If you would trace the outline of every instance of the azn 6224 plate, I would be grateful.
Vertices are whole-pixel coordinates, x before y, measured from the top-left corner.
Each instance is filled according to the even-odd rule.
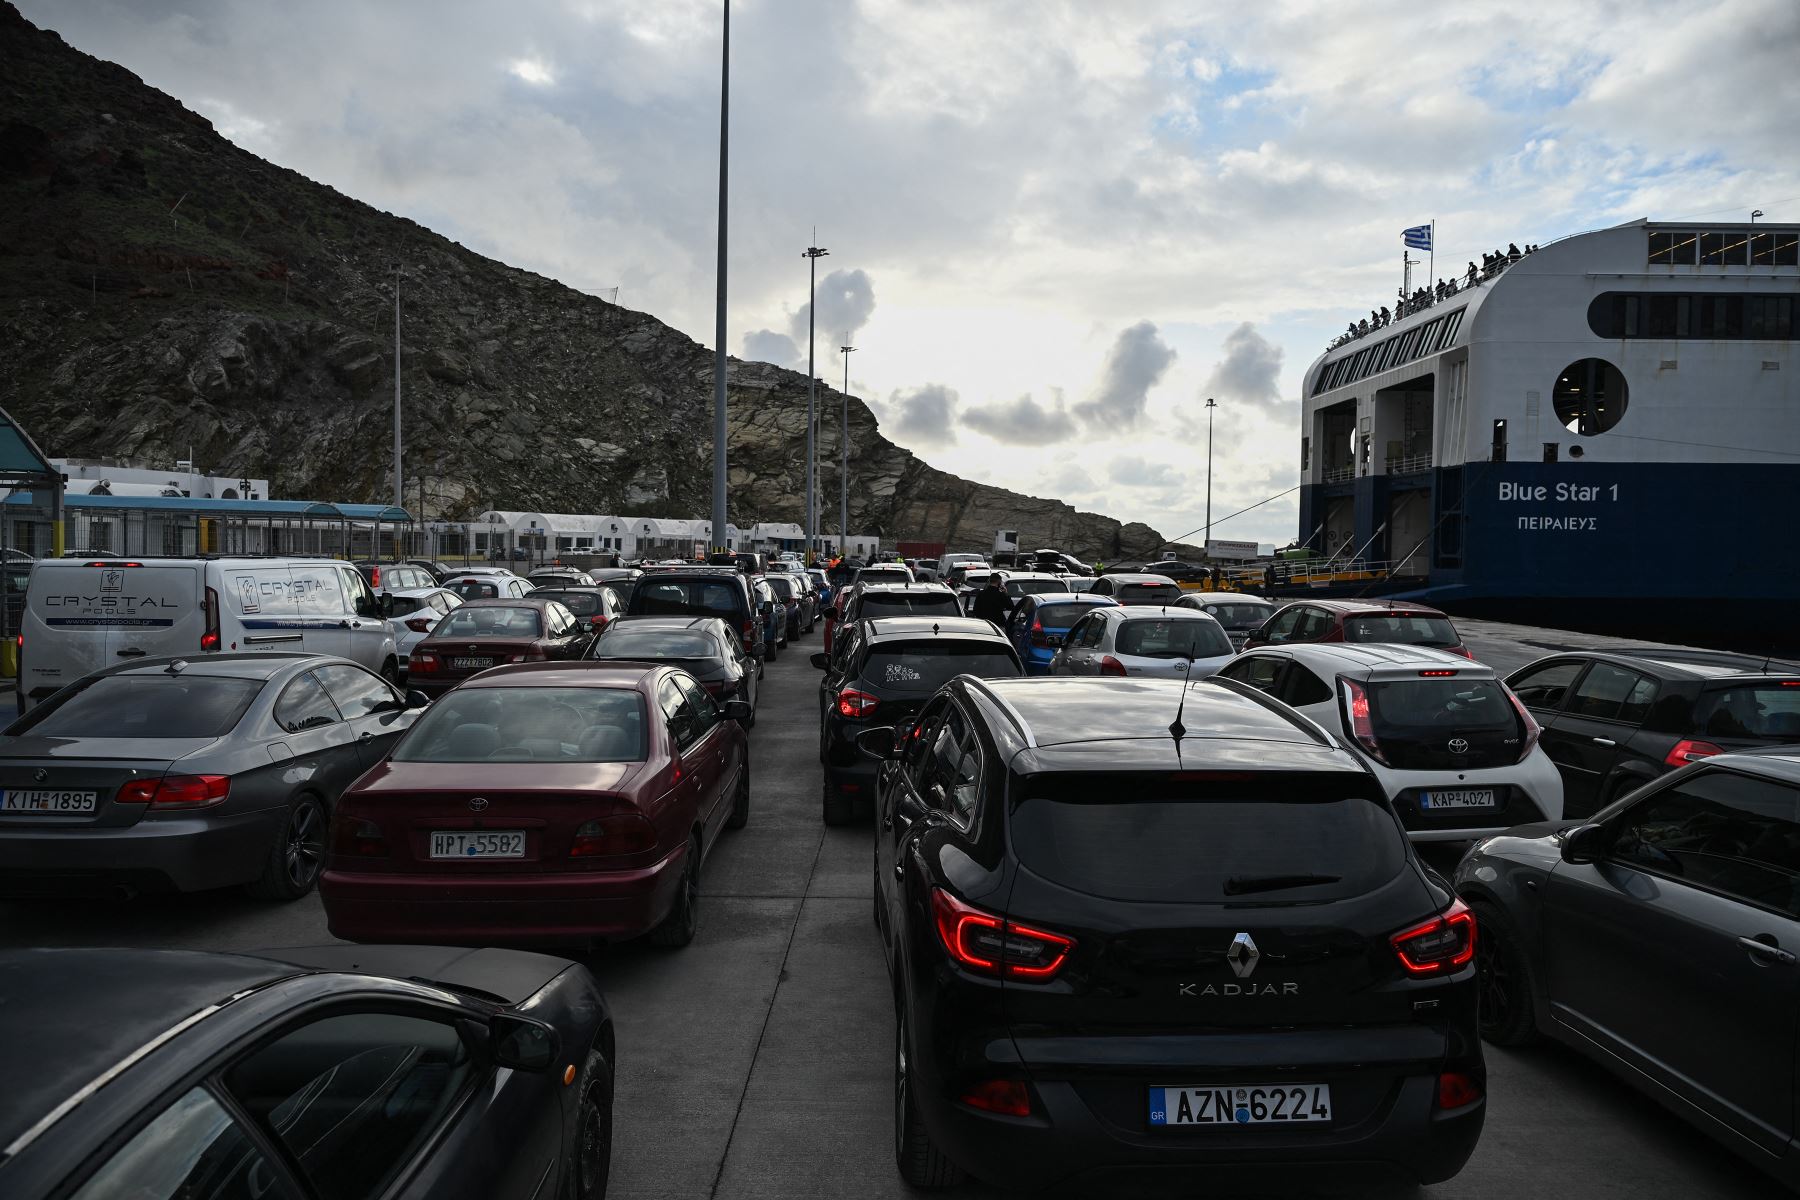
[[[1329,1086],[1322,1084],[1274,1084],[1208,1087],[1150,1087],[1149,1092],[1150,1125],[1157,1126],[1203,1125],[1243,1125],[1329,1122],[1331,1118]]]

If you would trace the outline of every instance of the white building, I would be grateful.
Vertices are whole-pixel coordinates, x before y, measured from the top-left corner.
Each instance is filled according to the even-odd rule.
[[[202,474],[181,463],[167,470],[110,465],[97,459],[51,458],[50,465],[67,476],[66,495],[82,495],[242,500],[266,500],[271,498],[267,479]]]

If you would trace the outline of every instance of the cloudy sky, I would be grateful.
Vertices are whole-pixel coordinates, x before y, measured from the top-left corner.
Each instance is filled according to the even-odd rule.
[[[1800,6],[1791,1],[1387,4],[1314,0],[1245,4],[1127,0],[738,0],[733,10],[730,352],[805,369],[807,245],[819,230],[818,373],[842,381],[841,338],[852,338],[851,390],[874,403],[888,435],[946,470],[1185,533],[1203,521],[1207,442],[1204,398],[1215,397],[1214,515],[1219,518],[1295,485],[1299,377],[1335,330],[1391,297],[1399,282],[1401,227],[1437,220],[1440,275],[1500,244],[1536,242],[1640,217],[1800,219],[1794,116],[1800,109]],[[712,342],[720,32],[718,0],[306,0],[18,0],[28,17],[181,99],[243,147],[497,257],[652,313],[708,344]],[[1292,494],[1215,527],[1215,536],[1283,543],[1296,535]]]

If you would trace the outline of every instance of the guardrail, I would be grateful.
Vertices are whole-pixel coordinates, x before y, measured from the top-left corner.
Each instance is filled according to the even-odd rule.
[[[1323,482],[1329,484],[1353,480],[1356,475],[1356,466],[1352,464],[1343,467],[1326,469],[1323,473]]]
[[[1392,475],[1420,473],[1430,469],[1433,464],[1433,455],[1428,453],[1405,456],[1388,456],[1386,460],[1387,473]]]

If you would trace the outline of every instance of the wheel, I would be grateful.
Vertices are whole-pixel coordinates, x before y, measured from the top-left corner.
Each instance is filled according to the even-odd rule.
[[[854,814],[854,797],[839,792],[834,786],[828,773],[822,785],[822,806],[824,823],[828,826],[842,826],[850,823]]]
[[[560,1194],[561,1200],[603,1200],[609,1179],[612,1138],[614,1080],[611,1066],[598,1048],[590,1049],[580,1078],[581,1100],[576,1116],[570,1148],[570,1169],[565,1174]]]
[[[401,688],[401,675],[395,658],[389,657],[384,662],[380,672],[381,677],[397,689]]]
[[[896,1017],[894,1108],[896,1160],[903,1182],[915,1188],[933,1190],[948,1188],[960,1182],[962,1172],[934,1144],[919,1115],[910,1083],[907,1029],[903,1008]]]
[[[328,822],[323,802],[316,796],[302,795],[292,803],[283,826],[272,846],[260,876],[246,887],[251,895],[265,899],[290,902],[306,895],[315,887],[323,860]]]
[[[648,934],[648,940],[657,946],[680,947],[688,945],[693,940],[697,928],[699,863],[701,851],[699,838],[691,838],[675,903],[667,917]]]
[[[1485,1040],[1500,1046],[1524,1046],[1538,1039],[1534,1016],[1534,971],[1514,926],[1498,907],[1480,902],[1472,906],[1477,921],[1477,967],[1479,1032]]]
[[[747,762],[741,773],[732,811],[726,822],[726,829],[742,829],[748,822],[750,811],[750,772]]]

